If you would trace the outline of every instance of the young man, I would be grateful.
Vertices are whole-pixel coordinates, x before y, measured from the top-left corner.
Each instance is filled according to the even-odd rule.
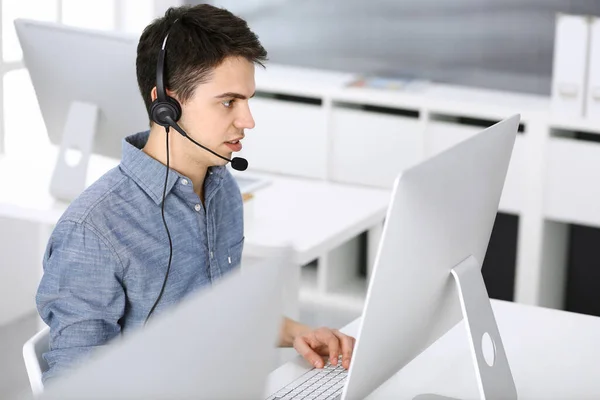
[[[239,264],[243,246],[242,201],[239,189],[225,166],[226,161],[199,147],[172,128],[167,136],[165,127],[152,122],[150,131],[129,136],[123,142],[123,157],[121,163],[88,188],[73,202],[57,224],[48,244],[44,260],[44,274],[36,297],[39,314],[50,327],[50,351],[43,355],[49,366],[44,382],[84,359],[94,349],[107,343],[121,333],[143,325],[150,314],[156,315],[194,291],[210,285]],[[225,10],[206,5],[169,9],[163,18],[157,19],[145,29],[139,41],[137,53],[137,76],[140,90],[151,118],[152,103],[157,97],[157,57],[167,34],[165,76],[166,92],[180,103],[182,112],[178,124],[194,140],[227,158],[240,149],[245,129],[252,129],[254,125],[248,102],[255,92],[254,67],[266,60],[266,51],[244,21]],[[342,366],[348,368],[355,339],[328,328],[313,329],[284,317],[279,342],[281,346],[293,346],[315,367],[323,367],[323,355],[329,355],[335,365],[339,354],[343,356]],[[169,169],[166,187],[167,161],[166,140],[169,144]]]

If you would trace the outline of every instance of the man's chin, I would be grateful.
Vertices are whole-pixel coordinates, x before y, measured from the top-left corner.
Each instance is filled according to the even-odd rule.
[[[215,156],[213,162],[214,162],[214,166],[224,166],[228,164],[229,162],[229,161],[222,159],[219,158]],[[230,159],[232,158],[232,153],[224,153],[226,154],[221,154],[222,156],[227,158]]]

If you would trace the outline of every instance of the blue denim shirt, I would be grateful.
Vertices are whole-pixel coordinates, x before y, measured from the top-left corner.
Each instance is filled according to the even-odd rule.
[[[44,273],[36,297],[38,312],[50,329],[50,350],[43,355],[49,366],[43,377],[45,381],[81,361],[92,351],[124,332],[142,326],[160,291],[166,272],[169,254],[168,238],[160,215],[166,167],[140,150],[148,139],[149,131],[124,138],[121,164],[108,172],[73,201],[58,222],[50,238],[43,260]],[[205,207],[194,192],[190,179],[174,171],[169,172],[165,204],[165,216],[173,243],[173,258],[165,291],[152,316],[157,315],[192,292],[208,285],[239,265],[243,246],[243,207],[241,194],[235,180],[225,167],[212,167],[206,176],[204,188]]]

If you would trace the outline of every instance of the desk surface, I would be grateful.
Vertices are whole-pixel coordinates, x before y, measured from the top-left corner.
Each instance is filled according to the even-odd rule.
[[[388,205],[390,191],[279,175],[256,173],[248,170],[249,175],[264,177],[271,180],[271,184],[257,191],[252,201],[252,223],[246,225],[246,244],[264,246],[279,244],[283,241],[290,242],[296,251],[298,264],[304,264],[382,221]],[[30,160],[0,157],[0,181],[5,189],[0,192],[0,217],[4,216],[52,225],[60,218],[68,204],[54,199],[48,191],[56,154],[51,152],[40,159]],[[91,184],[109,169],[118,164],[116,160],[93,156],[88,170],[87,185]]]
[[[565,312],[493,300],[492,304],[520,399],[560,400],[571,399],[600,399],[600,318]],[[431,393],[463,399],[479,399],[474,369],[472,365],[464,324],[461,322],[369,396],[369,399],[410,399],[420,394]],[[302,372],[309,369],[305,362],[298,358],[270,373],[267,385],[267,392],[272,393],[289,383]],[[358,319],[342,329],[347,334],[355,335],[358,327]]]
[[[255,173],[250,171],[248,175],[263,177],[273,181],[269,185],[257,191],[252,202],[252,221],[244,226],[247,243],[278,244],[283,240],[292,243],[297,253],[296,263],[303,265],[383,221],[385,217],[391,191],[335,183],[317,180],[270,174]]]

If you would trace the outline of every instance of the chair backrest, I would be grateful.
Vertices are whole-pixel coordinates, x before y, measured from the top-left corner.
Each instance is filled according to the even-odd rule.
[[[47,326],[38,332],[25,343],[23,347],[23,356],[33,395],[37,397],[42,394],[44,388],[42,380],[42,375],[48,368],[48,366],[42,355],[49,350],[49,328]]]

